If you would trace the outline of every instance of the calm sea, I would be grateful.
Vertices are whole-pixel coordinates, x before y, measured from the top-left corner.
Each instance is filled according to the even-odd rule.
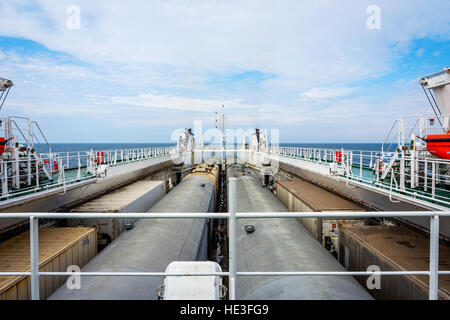
[[[175,143],[51,143],[50,145],[53,153],[54,152],[83,151],[98,150],[109,150],[122,149],[145,148],[151,148],[160,147],[175,146]],[[48,147],[45,145],[35,145],[36,152],[43,153],[48,152]]]
[[[280,147],[294,147],[298,148],[302,147],[307,148],[312,148],[333,149],[340,149],[342,148],[348,150],[353,150],[376,151],[381,151],[382,143],[280,143]]]
[[[52,143],[51,146],[53,152],[81,151],[100,150],[129,149],[136,148],[149,148],[160,147],[175,146],[175,143]],[[380,143],[280,143],[280,147],[297,147],[314,148],[337,149],[357,150],[380,151],[382,144]],[[36,150],[40,153],[48,152],[48,149],[46,145],[37,145]]]

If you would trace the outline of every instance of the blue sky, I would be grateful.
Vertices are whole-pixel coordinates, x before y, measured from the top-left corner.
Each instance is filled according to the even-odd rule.
[[[215,1],[198,0],[187,3],[179,1],[104,1],[72,0],[0,1],[0,76],[13,80],[15,85],[1,115],[23,115],[37,120],[51,142],[167,142],[175,129],[193,126],[194,121],[201,120],[205,129],[214,125],[215,111],[225,104],[229,127],[247,129],[256,127],[280,130],[280,142],[378,142],[383,140],[394,120],[407,114],[432,112],[417,80],[450,65],[450,2],[445,0],[353,1],[320,0],[316,1]],[[381,29],[367,29],[367,7],[374,4],[380,7]],[[71,5],[77,5],[81,11],[80,29],[69,29],[66,22],[71,16],[66,9]]]

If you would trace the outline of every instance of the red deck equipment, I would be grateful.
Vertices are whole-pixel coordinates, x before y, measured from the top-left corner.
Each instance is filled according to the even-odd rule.
[[[336,158],[336,162],[341,163],[342,161],[342,151],[336,151],[335,154]]]
[[[4,137],[0,137],[0,156],[2,155],[5,149],[6,143],[5,139]]]
[[[97,152],[97,164],[101,164],[104,163],[104,152]]]

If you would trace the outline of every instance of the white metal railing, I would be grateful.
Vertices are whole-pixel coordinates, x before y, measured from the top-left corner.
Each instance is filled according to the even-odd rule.
[[[87,180],[93,180],[101,176],[105,165],[109,167],[156,157],[165,156],[175,153],[175,147],[134,148],[109,150],[99,150],[102,156],[102,160],[98,162],[99,154],[93,150],[87,151],[53,152],[47,139],[37,122],[25,117],[15,116],[11,116],[4,118],[0,118],[0,126],[5,142],[3,152],[0,156],[0,202],[15,197],[52,189]]]
[[[429,275],[429,300],[436,300],[438,296],[438,281],[439,275],[450,275],[450,270],[439,271],[439,217],[450,217],[450,212],[420,212],[416,211],[410,212],[290,212],[237,213],[237,195],[236,178],[229,178],[229,213],[115,213],[113,218],[150,219],[166,219],[219,218],[228,220],[229,254],[229,272],[201,273],[177,273],[155,272],[39,272],[38,223],[39,219],[58,219],[81,218],[85,219],[100,218],[112,218],[111,213],[8,213],[0,214],[0,218],[28,218],[30,222],[30,272],[0,272],[0,276],[31,276],[31,297],[35,300],[39,299],[39,276],[70,276],[74,275],[85,276],[229,276],[229,300],[236,300],[236,283],[239,276],[342,276],[365,275]],[[381,217],[396,217],[400,218],[417,217],[428,217],[430,221],[430,247],[429,270],[413,271],[381,271],[377,272],[363,271],[328,271],[264,272],[238,272],[237,267],[237,220],[244,218],[315,218],[313,217],[339,219]]]
[[[386,151],[390,151],[390,147],[395,143],[396,147],[395,148],[403,146],[414,139],[414,143],[418,143],[425,147],[425,144],[421,141],[417,141],[416,137],[424,137],[430,134],[442,134],[448,132],[450,124],[450,114],[430,116],[422,114],[415,114],[402,117],[402,118],[395,120],[382,145],[382,150],[385,151],[385,146],[389,145]]]
[[[450,184],[450,161],[430,156],[426,150],[404,150],[392,152],[381,151],[314,148],[306,147],[287,147],[271,146],[263,151],[256,151],[251,148],[246,150],[243,145],[228,145],[224,146],[208,145],[194,148],[191,153],[195,155],[216,152],[226,158],[231,153],[236,154],[243,162],[258,165],[261,160],[266,157],[276,157],[276,162],[286,158],[300,161],[292,164],[300,167],[304,164],[313,163],[321,165],[322,172],[343,179],[347,184],[352,183],[365,188],[369,188],[388,195],[392,202],[398,201],[392,197],[429,205],[436,209],[442,209],[442,207],[450,207],[450,188],[444,187]],[[194,157],[194,160],[203,161],[203,157]],[[190,153],[184,151],[185,155]]]
[[[191,157],[188,155],[193,154],[194,163],[203,162],[204,156],[198,156],[210,153],[218,152],[224,161],[231,153],[245,163],[250,163],[257,166],[263,162],[267,165],[269,159],[280,161],[300,160],[291,164],[299,167],[313,170],[319,168],[322,174],[338,177],[348,184],[352,184],[387,195],[392,202],[396,202],[400,199],[428,206],[433,209],[441,210],[445,207],[450,207],[450,183],[450,161],[431,156],[426,150],[414,150],[410,149],[392,152],[388,152],[364,150],[333,149],[302,147],[287,147],[271,146],[263,151],[257,151],[251,148],[247,149],[240,145],[228,145],[224,146],[209,145],[198,147],[191,151],[182,153],[188,162]],[[319,164],[314,167],[308,164]]]
[[[425,116],[422,114],[415,114],[413,115],[408,115],[394,121],[393,125],[387,135],[382,145],[382,151],[388,151],[389,153],[391,147],[395,143],[395,148],[410,144],[411,140],[416,140],[415,138],[416,136],[423,137],[427,134],[428,129]],[[385,150],[385,144],[389,144],[387,150]],[[394,131],[396,129],[395,135],[391,135]]]
[[[175,153],[175,147],[156,147],[154,148],[143,148],[119,149],[96,151],[79,151],[44,153],[30,153],[26,156],[15,159],[10,159],[6,158],[0,159],[0,201],[14,197],[34,193],[89,180],[95,180],[98,176],[97,172],[100,165],[105,165],[112,167],[159,157],[163,157],[171,155]]]
[[[450,161],[442,159],[430,157],[424,152],[418,154],[401,152],[397,154],[384,152],[359,150],[329,149],[310,148],[282,147],[275,149],[271,148],[268,154],[276,154],[282,157],[325,165],[335,164],[338,170],[332,174],[352,182],[386,191],[389,195],[404,196],[414,199],[437,203],[442,206],[450,206],[450,190],[441,186],[450,184],[450,177],[447,172],[450,168]],[[394,164],[397,168],[393,169]]]

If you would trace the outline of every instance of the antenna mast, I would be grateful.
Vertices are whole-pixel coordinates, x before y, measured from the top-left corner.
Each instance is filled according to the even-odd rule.
[[[222,140],[222,170],[224,171],[226,167],[226,145],[225,126],[225,118],[226,120],[224,113],[224,105],[222,105],[222,111],[220,115],[219,115],[217,111],[215,112],[216,116],[216,129],[217,129],[219,125],[219,121],[221,122]],[[220,120],[219,118],[220,116]]]
[[[225,148],[226,143],[225,128],[225,122],[226,118],[224,114],[224,105],[222,105],[222,110],[220,114],[217,111],[215,112],[216,116],[215,122],[216,122],[215,128],[218,129],[220,129],[222,133],[222,145],[224,150]]]

